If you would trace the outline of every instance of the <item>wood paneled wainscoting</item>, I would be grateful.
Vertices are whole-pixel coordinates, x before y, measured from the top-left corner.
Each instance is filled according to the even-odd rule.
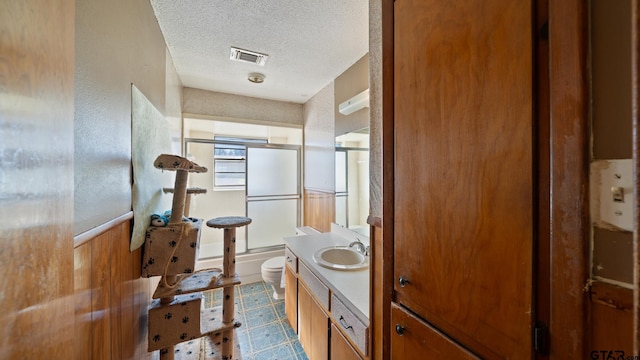
[[[131,253],[129,249],[132,213],[127,213],[99,227],[75,237],[74,260],[75,324],[75,359],[151,359],[152,353],[147,353],[147,310],[151,297],[151,279],[140,278],[141,270],[141,248]]]
[[[329,232],[331,229],[331,223],[335,221],[335,193],[333,192],[318,190],[304,189],[304,226],[310,226],[321,232]]]

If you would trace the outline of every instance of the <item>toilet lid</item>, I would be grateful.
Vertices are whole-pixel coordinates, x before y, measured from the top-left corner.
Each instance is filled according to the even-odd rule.
[[[278,256],[280,257],[275,257],[265,261],[262,266],[263,269],[273,270],[282,269],[282,268],[284,264],[285,260],[284,256]]]

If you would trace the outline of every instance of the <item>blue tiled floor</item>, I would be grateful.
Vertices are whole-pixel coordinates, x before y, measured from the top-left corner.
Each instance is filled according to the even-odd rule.
[[[271,287],[262,281],[257,283],[243,284],[236,287],[235,298],[236,321],[242,322],[242,326],[236,330],[242,353],[240,357],[244,360],[308,360],[299,342],[295,333],[287,321],[284,308],[284,300],[277,300],[272,297],[273,291]],[[205,307],[212,307],[220,304],[222,290],[218,289],[205,295]]]

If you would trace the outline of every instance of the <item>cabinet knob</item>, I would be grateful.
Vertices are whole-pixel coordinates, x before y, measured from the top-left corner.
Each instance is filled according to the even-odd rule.
[[[287,256],[286,259],[287,262],[291,263],[292,261],[291,257]]]
[[[396,324],[395,329],[396,332],[399,336],[403,336],[405,331],[405,327],[402,326],[398,324]]]
[[[400,276],[398,280],[401,287],[406,287],[404,286],[410,283],[410,281],[402,276]]]

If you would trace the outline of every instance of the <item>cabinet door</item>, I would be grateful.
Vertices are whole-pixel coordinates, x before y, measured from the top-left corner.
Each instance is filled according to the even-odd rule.
[[[314,299],[308,289],[300,281],[298,289],[298,314],[299,320],[298,327],[298,331],[300,342],[307,355],[310,360],[328,360],[329,334],[329,319],[327,315],[318,303]]]
[[[334,324],[331,324],[330,356],[330,359],[347,360],[363,360],[360,356],[352,347]]]
[[[477,357],[425,323],[396,305],[392,305],[392,309],[391,318],[393,326],[391,338],[391,347],[392,359],[458,359],[462,360],[469,359],[478,359]]]
[[[289,323],[293,329],[297,333],[298,331],[298,314],[297,310],[298,294],[297,278],[289,266],[285,266],[285,313]]]
[[[311,308],[311,304],[313,301],[309,292],[302,283],[299,283],[298,290],[298,332],[300,343],[308,357],[311,355],[311,338],[312,340],[311,331],[312,327]]]
[[[394,5],[394,128],[395,136],[394,191],[394,268],[396,300],[466,346],[486,358],[509,358],[522,359],[531,357],[533,227],[533,147],[534,131],[532,104],[532,1],[494,0],[444,1],[436,0],[395,0]]]

